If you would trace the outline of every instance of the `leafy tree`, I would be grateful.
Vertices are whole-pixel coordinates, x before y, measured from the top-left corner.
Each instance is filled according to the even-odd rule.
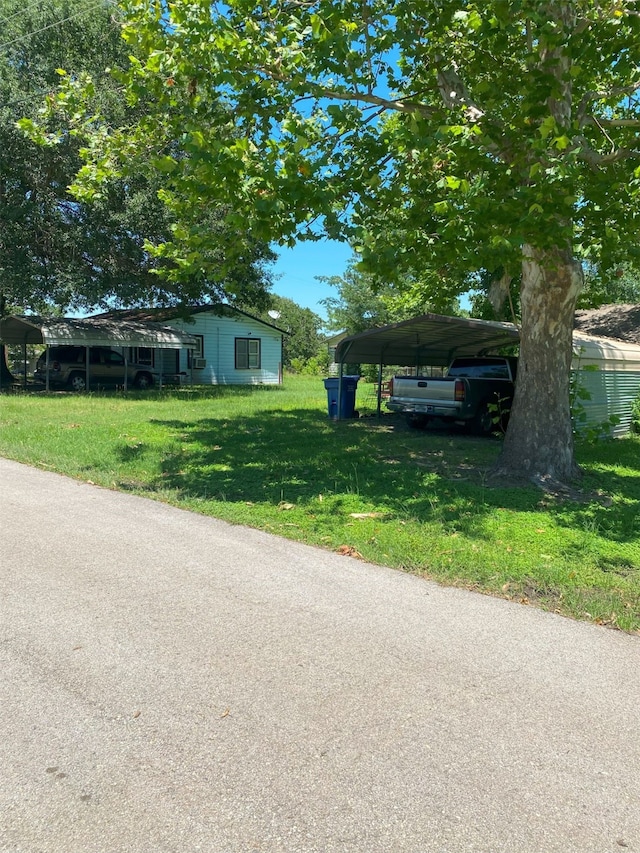
[[[248,311],[262,320],[278,327],[287,333],[283,342],[283,365],[289,369],[292,365],[292,361],[305,362],[318,356],[321,340],[320,330],[323,322],[321,318],[310,309],[302,307],[293,300],[270,293],[269,308],[256,312],[250,304],[246,306]]]
[[[578,299],[578,308],[597,308],[608,303],[640,303],[640,272],[633,265],[623,264],[610,269],[588,268],[585,274],[585,286]]]
[[[581,258],[605,269],[636,249],[640,221],[638,115],[640,15],[632,0],[422,0],[322,0],[275,2],[228,0],[219,6],[207,0],[123,0],[126,39],[141,59],[122,80],[129,99],[152,98],[153,110],[136,126],[95,140],[82,178],[86,188],[99,181],[101,168],[143,150],[149,139],[181,139],[188,157],[164,161],[179,200],[173,212],[188,224],[194,252],[204,237],[195,225],[204,200],[227,203],[229,224],[250,229],[255,237],[290,242],[320,233],[353,240],[366,266],[388,280],[433,269],[443,282],[461,282],[474,271],[503,269],[505,276],[520,280],[522,339],[518,388],[497,471],[537,479],[568,479],[576,475],[569,409],[569,380],[573,313],[582,281]]]
[[[42,149],[26,139],[15,124],[22,116],[36,113],[45,95],[55,89],[60,81],[55,69],[63,64],[75,69],[88,69],[99,79],[110,59],[123,55],[119,33],[106,6],[93,9],[91,14],[74,4],[57,0],[39,4],[25,4],[10,0],[0,0],[0,15],[3,20],[3,46],[0,56],[0,291],[5,307],[42,310],[48,305],[69,305],[78,286],[93,272],[83,251],[89,242],[87,231],[99,231],[99,217],[88,220],[83,209],[66,191],[80,164],[76,145],[66,135],[55,149]]]
[[[441,291],[427,278],[421,281],[405,278],[392,284],[381,282],[376,275],[361,270],[355,259],[342,276],[318,277],[319,280],[336,288],[338,295],[321,300],[328,313],[328,327],[334,331],[344,330],[354,333],[396,322],[430,311],[451,315],[459,314],[460,310],[457,299],[453,296]]]
[[[162,199],[163,173],[142,162],[123,179],[108,180],[94,196],[80,201],[68,190],[82,164],[80,153],[82,141],[57,114],[50,145],[38,145],[16,126],[35,129],[35,142],[48,127],[37,128],[34,119],[40,117],[43,97],[50,101],[62,78],[76,80],[91,73],[93,82],[89,96],[94,132],[109,133],[109,128],[140,120],[148,104],[128,105],[115,78],[104,70],[110,67],[123,72],[130,66],[130,49],[123,40],[115,6],[109,2],[85,5],[59,0],[25,4],[12,0],[0,0],[0,17],[3,21],[3,46],[0,59],[0,293],[5,310],[59,311],[107,305],[157,304],[241,298],[264,304],[270,283],[269,266],[275,256],[267,245],[229,227],[224,209],[208,204],[201,209],[198,220],[210,237],[197,269],[184,273],[184,264],[165,251],[151,251],[171,238],[181,246],[180,232]],[[227,245],[234,244],[233,263],[229,263]]]

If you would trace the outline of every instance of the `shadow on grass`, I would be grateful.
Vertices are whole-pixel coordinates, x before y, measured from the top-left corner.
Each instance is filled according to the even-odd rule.
[[[390,511],[404,513],[407,502],[411,502],[413,512],[429,504],[420,486],[428,478],[431,491],[441,488],[435,473],[442,465],[444,449],[436,449],[428,467],[420,468],[418,463],[411,465],[411,445],[415,444],[414,459],[422,455],[417,443],[421,436],[402,435],[402,446],[398,441],[398,426],[373,419],[333,422],[315,411],[301,409],[240,418],[208,419],[192,423],[184,421],[153,421],[173,432],[182,442],[180,449],[164,458],[163,485],[183,490],[194,496],[218,497],[232,501],[304,502],[323,494],[357,494],[365,500],[386,505]],[[447,439],[435,439],[439,447]]]
[[[364,504],[397,518],[419,521],[438,521],[449,530],[483,538],[483,518],[499,508],[519,512],[552,514],[559,525],[593,531],[615,541],[628,541],[638,535],[636,519],[640,498],[640,472],[637,467],[638,441],[617,447],[626,465],[632,463],[639,476],[624,476],[610,468],[597,473],[597,485],[602,491],[626,497],[614,507],[595,502],[580,504],[549,501],[537,488],[489,487],[487,473],[500,451],[500,442],[445,432],[422,433],[410,430],[396,417],[332,422],[315,411],[301,409],[240,418],[206,419],[195,422],[153,420],[172,434],[172,450],[164,455],[161,480],[154,487],[178,490],[185,497],[232,502],[279,504],[284,501],[303,506],[321,496],[357,496]],[[595,447],[593,465],[600,465],[600,457],[612,453]]]

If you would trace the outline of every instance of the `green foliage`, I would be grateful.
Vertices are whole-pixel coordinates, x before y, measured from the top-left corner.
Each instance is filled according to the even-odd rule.
[[[632,406],[632,430],[636,433],[640,433],[640,397],[637,397]]]
[[[298,365],[318,357],[321,346],[322,337],[320,333],[323,323],[322,319],[310,309],[301,307],[293,300],[270,293],[268,303],[263,309],[257,312],[251,305],[247,305],[247,310],[258,318],[279,328],[286,332],[283,344],[283,362],[285,367],[297,370],[293,365],[295,361]]]
[[[270,283],[268,268],[275,256],[267,246],[242,232],[231,231],[221,210],[209,204],[200,209],[198,227],[207,232],[207,246],[200,252],[198,269],[185,271],[185,257],[192,249],[198,229],[184,236],[184,226],[171,217],[165,202],[160,160],[146,139],[144,153],[124,177],[115,175],[107,154],[91,167],[99,184],[79,198],[68,190],[81,167],[85,140],[77,125],[85,115],[95,139],[108,139],[111,128],[142,122],[147,103],[131,104],[122,94],[120,80],[130,67],[138,67],[121,35],[121,26],[112,3],[99,4],[81,15],[69,0],[50,0],[45,4],[20,4],[13,0],[0,0],[0,15],[4,20],[0,83],[3,104],[0,111],[0,289],[8,308],[50,313],[58,308],[86,309],[98,305],[120,305],[231,300],[241,296],[245,302],[263,303]],[[47,118],[47,110],[57,103],[53,93],[59,84],[69,89],[60,94],[59,108]],[[83,87],[84,103],[79,105],[73,87]],[[227,246],[234,245],[233,262],[229,264]],[[172,156],[185,156],[174,144]]]
[[[579,297],[578,308],[597,308],[605,304],[616,303],[640,303],[640,270],[628,263],[624,263],[603,271],[600,267],[588,267],[585,274],[585,285]]]
[[[497,435],[504,435],[509,419],[511,408],[511,398],[507,397],[500,397],[496,392],[496,399],[487,403],[487,407],[490,414],[493,427],[492,432]]]
[[[455,297],[442,290],[426,275],[419,280],[408,274],[393,284],[384,281],[377,275],[361,270],[356,259],[353,259],[342,276],[319,277],[320,280],[336,288],[338,296],[325,298],[322,302],[327,311],[329,329],[336,331],[347,331],[352,334],[407,319],[430,311],[450,315],[460,314],[459,305]]]
[[[387,280],[432,269],[451,291],[473,270],[518,269],[523,243],[543,250],[567,244],[592,261],[628,256],[636,242],[627,236],[638,231],[640,171],[626,153],[635,149],[638,69],[630,60],[640,32],[636,14],[588,0],[576,7],[535,0],[510,5],[498,0],[461,6],[458,0],[428,0],[420,5],[374,0],[363,17],[361,2],[324,0],[307,6],[232,0],[220,11],[201,0],[179,0],[166,6],[141,0],[124,0],[124,37],[137,58],[120,76],[128,101],[148,106],[139,120],[108,136],[91,136],[79,185],[85,193],[100,185],[101,173],[135,163],[151,137],[156,143],[155,165],[167,175],[166,205],[185,226],[185,240],[197,254],[207,236],[196,228],[203,195],[227,206],[229,222],[251,230],[257,238],[287,242],[319,232],[352,239],[365,265]],[[63,104],[77,107],[75,81],[69,79]],[[187,157],[176,156],[169,146],[178,141]]]
[[[326,376],[328,369],[328,351],[325,355],[319,354],[306,359],[302,358],[292,358],[289,366],[292,372],[296,374],[310,376]]]
[[[53,0],[45,4],[24,4],[11,0],[0,0],[0,14],[3,19],[3,48],[0,60],[0,292],[7,308],[45,309],[50,304],[71,304],[78,289],[91,289],[101,274],[114,275],[116,262],[115,241],[111,242],[108,253],[100,253],[96,245],[100,240],[104,219],[102,215],[92,216],[69,195],[67,188],[81,164],[77,142],[66,133],[58,132],[59,144],[54,148],[36,146],[17,128],[16,121],[22,117],[33,126],[43,97],[57,86],[60,78],[56,69],[63,64],[77,71],[89,71],[102,80],[105,66],[124,51],[108,5],[94,7],[90,16],[73,16],[74,6],[65,0]],[[107,111],[113,91],[107,84],[101,96],[102,107]],[[121,245],[120,256],[131,262],[130,246]],[[119,236],[123,244],[127,242],[121,229]],[[71,16],[64,25],[57,22]]]

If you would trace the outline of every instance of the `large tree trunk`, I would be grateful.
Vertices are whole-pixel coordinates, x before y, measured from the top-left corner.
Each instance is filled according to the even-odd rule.
[[[497,475],[532,480],[539,483],[552,481],[566,483],[579,475],[580,471],[575,461],[570,408],[569,384],[572,354],[572,338],[575,304],[582,280],[581,266],[567,253],[560,250],[544,252],[525,246],[523,252],[521,299],[522,320],[520,354],[515,394],[510,421],[503,448],[495,469]]]
[[[5,388],[15,382],[15,378],[11,373],[7,364],[6,351],[6,347],[2,344],[0,344],[0,388]]]

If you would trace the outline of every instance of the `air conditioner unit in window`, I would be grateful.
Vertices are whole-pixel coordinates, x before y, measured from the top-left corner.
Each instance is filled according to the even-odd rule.
[[[206,359],[204,358],[194,358],[193,361],[193,365],[194,369],[202,369],[206,367]]]

